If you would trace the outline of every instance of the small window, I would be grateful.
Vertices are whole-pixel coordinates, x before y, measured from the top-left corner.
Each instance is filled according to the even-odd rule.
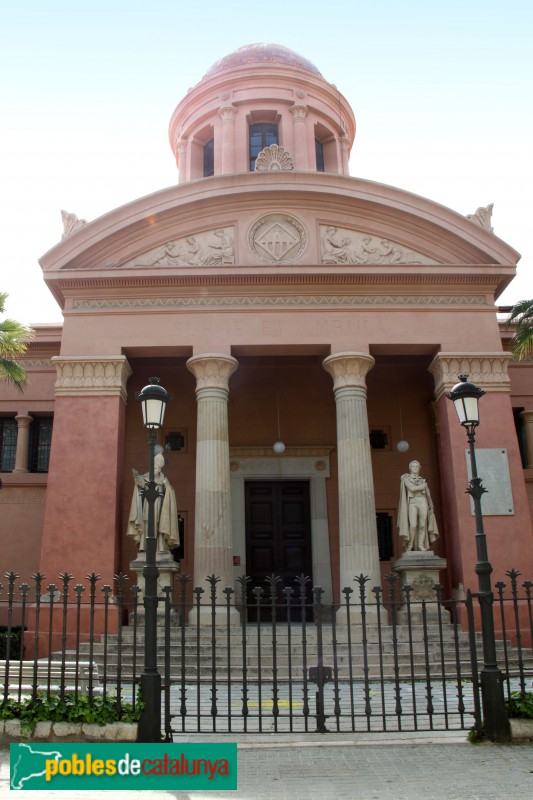
[[[380,561],[388,561],[394,556],[392,530],[392,516],[387,512],[377,512],[376,515],[378,541],[379,557]]]
[[[31,436],[30,441],[29,464],[29,471],[36,473],[44,473],[48,472],[52,434],[52,428],[53,418],[50,416],[42,417],[34,417],[30,430]]]
[[[321,141],[315,138],[316,165],[317,172],[325,172],[324,163],[324,147]]]
[[[168,452],[179,452],[183,450],[185,446],[185,437],[183,431],[173,431],[165,435],[165,449]]]
[[[387,431],[382,429],[371,429],[369,434],[371,449],[389,449],[389,439]]]
[[[522,465],[524,469],[528,467],[528,459],[525,434],[523,421],[521,414],[524,408],[513,408],[513,413],[515,426],[519,447]]]
[[[17,439],[17,421],[13,418],[0,418],[0,472],[10,472],[13,470],[15,463]]]
[[[249,143],[250,165],[250,171],[255,170],[255,162],[258,155],[264,148],[274,144],[278,144],[278,128],[277,124],[271,123],[256,123],[249,126]]]
[[[214,176],[214,139],[212,138],[204,144],[203,157],[203,176],[205,177]]]

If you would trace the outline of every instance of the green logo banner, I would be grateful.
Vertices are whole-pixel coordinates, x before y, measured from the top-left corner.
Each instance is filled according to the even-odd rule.
[[[143,744],[109,743],[52,743],[38,744],[30,742],[10,745],[10,788],[14,790],[135,790],[237,790],[237,745],[233,743]]]

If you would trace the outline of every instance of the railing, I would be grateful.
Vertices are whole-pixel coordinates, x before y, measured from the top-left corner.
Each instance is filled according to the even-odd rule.
[[[176,734],[203,732],[321,732],[444,730],[481,728],[480,671],[481,635],[475,630],[479,611],[476,595],[468,592],[463,600],[446,599],[437,583],[427,597],[417,599],[411,586],[401,586],[397,574],[387,576],[384,587],[369,587],[366,576],[356,576],[352,587],[344,587],[339,604],[323,603],[323,591],[302,574],[289,586],[283,586],[278,575],[269,576],[263,586],[251,586],[249,577],[240,578],[235,589],[220,586],[217,576],[207,578],[205,587],[193,587],[189,576],[179,576],[173,591],[167,586],[160,597],[158,613],[158,665],[162,675],[163,734],[168,741]],[[0,614],[5,625],[3,659],[0,663],[0,697],[3,705],[9,698],[71,692],[115,698],[119,709],[124,701],[135,705],[144,652],[144,612],[139,587],[130,586],[126,575],[116,575],[114,586],[101,586],[98,574],[87,575],[87,585],[78,584],[65,572],[56,584],[46,584],[43,574],[32,575],[32,583],[19,583],[19,576],[11,571],[0,591]],[[497,646],[505,693],[530,691],[533,672],[533,626],[532,581],[519,582],[519,573],[511,569],[505,582],[495,584],[494,612],[496,628],[503,635]],[[16,648],[21,629],[24,633],[22,645]]]

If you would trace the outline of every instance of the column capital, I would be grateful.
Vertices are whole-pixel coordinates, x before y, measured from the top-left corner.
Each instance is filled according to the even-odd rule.
[[[533,423],[533,409],[526,409],[521,412],[519,416],[522,418],[525,423]]]
[[[323,368],[331,375],[333,379],[335,392],[344,388],[356,388],[366,390],[366,383],[365,378],[367,374],[373,366],[375,362],[374,358],[367,353],[359,352],[342,352],[328,356],[322,363]]]
[[[229,388],[228,382],[230,377],[238,366],[238,361],[233,357],[225,354],[207,353],[191,357],[186,363],[187,368],[192,372],[197,381],[196,392],[206,389],[219,389],[228,392]]]
[[[238,109],[232,105],[221,106],[218,110],[218,113],[221,118],[223,122],[230,123],[228,122],[233,122]]]
[[[70,357],[56,356],[51,359],[56,368],[57,374],[55,389],[56,396],[88,396],[92,395],[107,396],[120,396],[125,403],[127,399],[127,393],[126,384],[132,370],[125,356],[86,356]]]
[[[508,373],[508,365],[512,357],[511,352],[498,352],[452,353],[441,352],[436,355],[427,369],[433,375],[435,383],[435,396],[437,400],[447,393],[458,383],[460,374],[468,374],[469,380],[487,392],[503,392],[508,393],[510,389],[510,381]]]
[[[186,151],[187,151],[188,141],[187,139],[177,139],[175,145],[176,143],[176,150],[180,157],[184,155],[185,155]]]
[[[304,104],[299,103],[295,103],[295,104],[289,107],[289,111],[293,114],[294,121],[300,121],[304,120],[307,116],[309,112],[308,106]]]
[[[33,417],[29,415],[25,414],[20,414],[15,416],[15,420],[17,421],[18,429],[24,428],[28,428],[33,421]]]

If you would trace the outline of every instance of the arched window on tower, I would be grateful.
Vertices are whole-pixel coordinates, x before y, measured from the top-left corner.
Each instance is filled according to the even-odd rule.
[[[324,148],[323,144],[319,139],[315,139],[316,166],[317,172],[325,172],[324,161]]]
[[[215,174],[215,150],[214,129],[212,125],[207,125],[202,128],[193,132],[188,137],[190,166],[187,180],[192,180],[204,177],[208,177]]]
[[[315,141],[316,163],[316,168],[318,172],[323,172],[334,173],[339,171],[339,166],[337,154],[337,141],[333,132],[320,123],[315,124]]]
[[[214,176],[214,138],[212,138],[205,143],[203,151],[203,176],[205,177]]]
[[[249,127],[249,159],[250,171],[254,171],[255,167],[255,162],[258,155],[264,148],[273,144],[278,144],[278,126],[276,123],[264,122],[251,124]]]

